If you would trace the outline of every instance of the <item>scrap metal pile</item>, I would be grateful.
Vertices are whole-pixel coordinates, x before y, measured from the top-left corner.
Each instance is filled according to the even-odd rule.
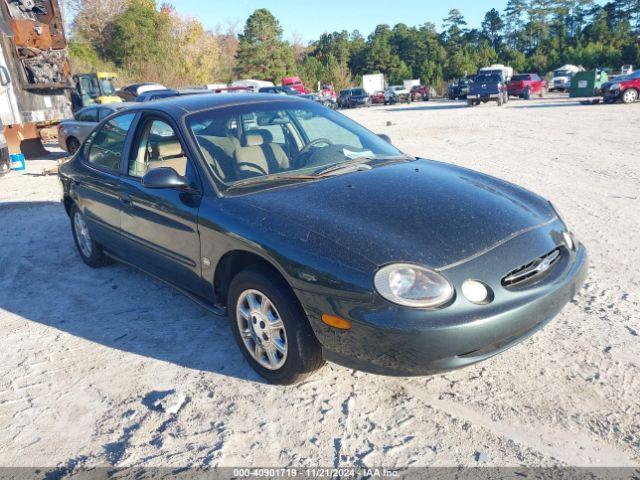
[[[3,17],[8,20],[12,35],[15,52],[24,69],[24,88],[47,88],[56,87],[63,88],[71,86],[71,71],[63,25],[63,19],[57,2],[50,0],[2,0],[4,13]]]

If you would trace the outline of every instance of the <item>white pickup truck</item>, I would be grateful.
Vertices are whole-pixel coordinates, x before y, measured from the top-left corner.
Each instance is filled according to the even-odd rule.
[[[573,65],[567,64],[553,71],[553,76],[548,85],[548,92],[559,91],[563,92],[568,91],[571,86],[571,80],[575,74],[581,71],[584,71],[584,68]]]

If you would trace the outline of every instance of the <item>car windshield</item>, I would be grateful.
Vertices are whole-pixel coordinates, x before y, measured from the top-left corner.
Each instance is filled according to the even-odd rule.
[[[554,71],[554,77],[562,77],[571,76],[572,74],[572,72],[568,70],[556,70],[558,71]]]
[[[501,81],[500,77],[496,75],[479,75],[476,79],[476,83],[483,83],[481,82],[490,83],[496,83]]]
[[[516,81],[522,81],[529,80],[531,76],[527,75],[514,75],[511,80],[515,82]]]
[[[253,183],[262,180],[290,180],[316,178],[330,170],[338,174],[341,166],[365,164],[381,160],[385,161],[408,158],[389,143],[343,115],[316,103],[289,101],[275,101],[232,106],[202,111],[189,115],[186,119],[187,125],[204,158],[217,178],[226,185]]]
[[[116,94],[116,91],[110,79],[100,79],[100,84],[103,94],[107,96],[112,96]]]
[[[625,81],[637,79],[640,79],[640,70],[635,71],[635,72],[616,78],[617,81]]]
[[[365,89],[357,88],[352,91],[352,95],[354,95],[361,96],[366,94],[367,93],[363,90]]]

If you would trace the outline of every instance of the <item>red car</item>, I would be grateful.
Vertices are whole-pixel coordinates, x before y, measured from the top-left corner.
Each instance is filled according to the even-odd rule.
[[[298,76],[290,76],[282,78],[282,86],[287,86],[295,89],[301,94],[305,94],[309,93],[301,80]]]
[[[377,91],[370,95],[370,98],[371,104],[384,104],[385,102],[385,92],[383,91]]]
[[[605,102],[612,103],[621,100],[622,102],[627,104],[636,102],[639,98],[640,94],[640,69],[627,75],[611,79],[608,83],[603,84],[602,89]]]
[[[429,87],[424,85],[414,85],[410,91],[412,101],[428,101],[430,97],[429,96]]]
[[[528,100],[532,95],[537,94],[541,97],[543,97],[546,86],[546,82],[540,78],[538,74],[532,73],[520,74],[513,76],[507,85],[507,89],[509,96],[515,96]]]

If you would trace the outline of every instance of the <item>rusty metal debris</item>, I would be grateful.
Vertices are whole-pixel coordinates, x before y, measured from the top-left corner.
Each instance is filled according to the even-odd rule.
[[[28,88],[71,88],[72,84],[70,64],[66,46],[62,17],[57,0],[0,0],[6,17],[10,18],[10,25],[16,55],[23,65],[23,87]]]

